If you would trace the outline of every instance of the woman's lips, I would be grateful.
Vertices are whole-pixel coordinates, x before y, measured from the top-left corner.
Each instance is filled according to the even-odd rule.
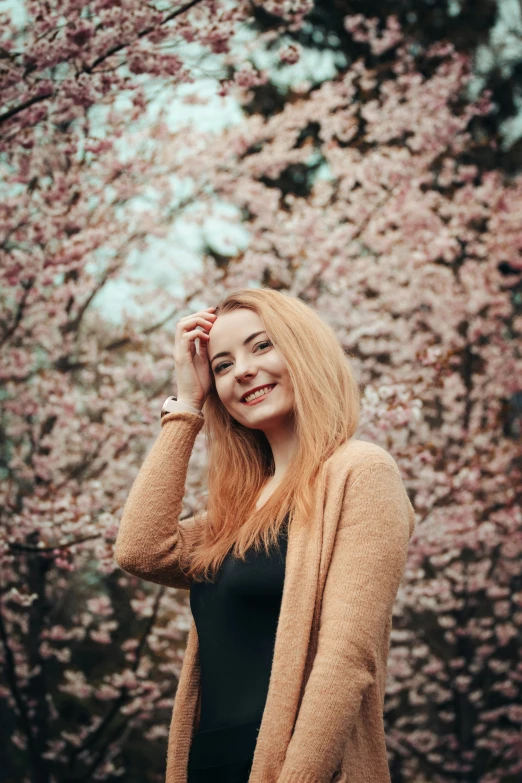
[[[277,384],[273,384],[271,390],[266,393],[255,398],[249,402],[247,402],[243,401],[242,404],[247,405],[253,405],[266,399],[271,392],[272,390]]]

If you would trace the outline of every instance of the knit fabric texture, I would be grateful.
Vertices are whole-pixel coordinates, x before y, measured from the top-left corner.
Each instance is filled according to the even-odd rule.
[[[385,743],[383,712],[393,606],[405,568],[409,541],[415,528],[415,516],[394,458],[379,445],[351,438],[336,449],[324,464],[317,483],[312,519],[300,520],[296,515],[289,525],[285,578],[268,692],[248,783],[391,783]],[[188,562],[195,539],[195,517],[180,520],[188,465],[194,442],[205,420],[202,416],[185,411],[166,414],[161,421],[161,429],[134,482],[124,508],[115,546],[115,560],[124,571],[149,581],[180,589],[190,589],[190,582],[179,569]],[[187,764],[191,740],[199,720],[199,687],[200,673],[197,630],[192,619],[173,709],[167,750],[166,783],[187,783]]]

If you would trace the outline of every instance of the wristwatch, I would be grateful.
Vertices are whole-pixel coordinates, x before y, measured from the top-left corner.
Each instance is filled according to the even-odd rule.
[[[188,404],[177,401],[176,397],[170,395],[165,401],[162,406],[160,415],[160,419],[168,413],[173,412],[179,412],[181,411],[192,412],[198,415],[203,416],[203,412]]]

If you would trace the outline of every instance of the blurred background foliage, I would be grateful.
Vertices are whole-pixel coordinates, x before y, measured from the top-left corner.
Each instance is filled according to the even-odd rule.
[[[39,355],[42,365],[25,376],[21,352],[31,337],[32,320],[25,321],[24,305],[33,285],[23,277],[11,300],[7,289],[2,290],[4,362],[1,477],[6,498],[15,482],[20,491],[14,511],[22,517],[25,503],[58,484],[58,472],[46,476],[45,459],[53,449],[48,440],[60,429],[56,447],[71,462],[73,479],[92,498],[87,515],[79,503],[71,536],[81,543],[47,544],[48,529],[20,540],[8,526],[4,544],[25,596],[37,596],[18,617],[13,606],[24,606],[16,594],[5,602],[2,628],[4,676],[0,716],[5,735],[2,783],[103,780],[158,783],[164,779],[166,734],[189,621],[187,597],[143,582],[111,568],[111,548],[121,507],[150,439],[160,399],[172,391],[171,331],[173,320],[199,305],[198,296],[208,292],[190,269],[182,278],[183,293],[175,300],[161,290],[142,295],[144,304],[152,302],[157,320],[124,318],[114,325],[96,310],[97,295],[110,279],[125,279],[129,247],[142,253],[161,219],[167,224],[183,207],[168,205],[162,213],[152,211],[133,223],[125,205],[150,185],[147,154],[140,146],[136,169],[115,168],[113,186],[117,195],[99,211],[121,215],[122,234],[103,226],[92,247],[123,263],[102,275],[82,301],[74,296],[83,274],[71,267],[55,287],[64,294],[46,314],[47,322],[58,319],[52,352],[44,329],[30,348]],[[462,103],[489,89],[495,111],[474,116],[470,123],[471,139],[459,162],[515,179],[522,167],[522,53],[520,4],[515,0],[448,0],[391,0],[373,1],[318,0],[302,25],[286,25],[264,2],[251,6],[251,13],[240,23],[248,40],[259,40],[259,48],[228,60],[215,85],[234,79],[250,58],[255,69],[270,61],[266,80],[251,86],[239,102],[243,118],[274,118],[302,97],[277,57],[266,60],[285,44],[303,48],[302,61],[326,53],[332,68],[330,75],[308,74],[311,87],[340,76],[359,58],[383,80],[390,79],[393,51],[377,56],[345,30],[344,17],[359,13],[376,18],[384,31],[389,14],[397,16],[421,72],[429,78],[439,63],[422,55],[432,43],[448,41],[471,58],[473,77]],[[311,162],[290,164],[274,177],[260,175],[260,183],[287,196],[308,197],[324,159],[318,156]],[[40,768],[29,770],[29,750],[23,732],[23,717],[38,726],[36,756],[48,741],[64,737],[66,764],[42,757]],[[512,445],[520,439],[521,391],[502,399],[499,430]],[[211,276],[234,268],[235,258],[208,241],[200,251],[202,267]],[[522,282],[507,258],[500,266],[513,306],[512,320],[522,313]],[[201,443],[195,452],[187,492],[187,512],[201,490],[197,482],[205,460]],[[170,101],[169,80],[145,72],[141,85],[161,103]],[[46,176],[67,175],[75,163],[56,143],[56,156],[48,158]],[[398,752],[391,760],[393,783],[433,783],[434,777],[409,778]],[[40,458],[36,465],[24,454],[26,472],[17,473],[10,463],[23,440]],[[57,120],[44,143],[62,142],[79,118]],[[23,652],[28,663],[18,667],[30,684],[13,698],[14,659]],[[320,151],[320,122],[309,124],[299,140]],[[34,397],[34,409],[19,410],[12,401],[18,384]],[[153,120],[137,111],[133,121],[146,138]],[[29,197],[38,190],[38,177],[25,183],[22,176],[17,186]],[[53,654],[43,657],[41,645],[52,631]],[[84,674],[68,685],[63,674],[68,667]],[[60,508],[50,510],[49,528],[60,526]],[[41,251],[48,258],[60,241],[54,236]],[[79,433],[68,422],[80,409],[83,416]],[[72,239],[86,227],[80,223],[66,227]],[[480,783],[476,770],[471,777],[455,776],[454,781]],[[21,248],[9,246],[10,234],[2,248],[10,258]],[[275,274],[268,273],[262,282],[284,287]],[[55,394],[55,399],[41,422],[37,413]],[[6,169],[13,165],[7,145],[1,154]],[[72,209],[86,193],[67,194]],[[30,389],[35,375],[46,376],[45,385]],[[501,783],[519,783],[519,774],[503,776]],[[101,536],[93,523],[105,514]],[[79,168],[79,179],[90,164],[87,156]],[[119,396],[125,392],[128,408],[119,406]],[[200,62],[193,72],[202,74],[206,67]],[[94,204],[99,196],[94,189],[88,193]],[[27,330],[17,343],[19,325]],[[7,579],[1,589],[13,588]],[[244,223],[252,218],[244,209]],[[88,444],[80,438],[88,430]],[[97,543],[89,550],[89,536]]]

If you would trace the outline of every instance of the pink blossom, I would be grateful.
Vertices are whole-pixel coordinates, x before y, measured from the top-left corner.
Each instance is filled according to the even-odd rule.
[[[301,51],[299,47],[295,44],[291,44],[284,48],[279,51],[279,59],[282,63],[291,65],[297,63],[299,60],[301,55]]]

